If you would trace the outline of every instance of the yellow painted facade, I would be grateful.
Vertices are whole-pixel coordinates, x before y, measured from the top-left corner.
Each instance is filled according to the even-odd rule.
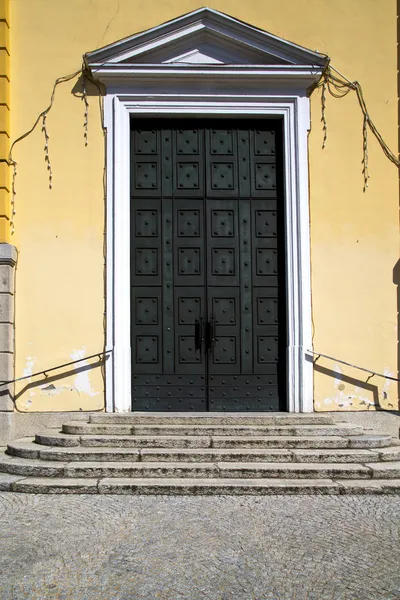
[[[0,5],[0,241],[10,242],[10,170],[7,165],[8,156],[10,148],[10,135],[11,131],[10,116],[10,54],[11,50],[10,33],[10,10],[9,0],[1,0]]]
[[[89,145],[85,147],[83,134],[84,106],[74,80],[57,87],[54,104],[47,118],[53,186],[50,190],[44,152],[44,135],[39,124],[35,131],[14,147],[13,158],[17,163],[15,233],[9,238],[10,169],[0,161],[0,237],[18,248],[16,307],[16,378],[102,351],[104,347],[104,144],[98,98],[89,98]],[[362,115],[354,92],[342,99],[327,97],[328,140],[322,151],[321,102],[320,89],[311,95],[312,126],[309,138],[310,203],[314,348],[318,351],[396,378],[398,370],[397,332],[399,216],[399,189],[397,168],[386,158],[373,136],[369,135],[369,190],[363,194],[362,159]],[[195,0],[155,0],[151,3],[140,0],[10,0],[9,15],[6,0],[2,0],[0,18],[0,159],[7,158],[10,136],[13,141],[27,131],[49,103],[55,79],[81,69],[83,54],[201,7]],[[339,0],[324,2],[317,0],[210,0],[209,6],[297,44],[329,55],[333,65],[351,80],[360,81],[371,117],[389,146],[397,155],[397,32],[395,0]],[[104,380],[101,366],[95,358],[79,371],[73,366],[16,384],[16,405],[19,411],[100,410],[104,409]],[[315,410],[398,409],[398,384],[375,376],[366,383],[369,374],[320,358],[315,369]]]

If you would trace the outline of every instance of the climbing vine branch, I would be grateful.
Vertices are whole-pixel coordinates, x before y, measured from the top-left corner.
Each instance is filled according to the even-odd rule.
[[[318,86],[322,88],[321,97],[321,108],[322,114],[321,119],[323,126],[323,131],[324,135],[322,147],[325,148],[327,137],[326,102],[326,90],[335,98],[342,98],[352,91],[356,92],[357,97],[363,116],[363,128],[362,132],[363,146],[362,171],[364,182],[363,192],[368,188],[369,171],[368,154],[368,131],[371,131],[380,145],[386,157],[398,168],[400,167],[400,161],[385,142],[382,136],[371,119],[366,104],[361,86],[358,81],[350,81],[330,64],[325,70]]]
[[[49,105],[39,114],[31,128],[14,141],[11,146],[8,158],[8,164],[13,167],[12,184],[11,213],[10,221],[11,233],[14,234],[14,219],[16,212],[15,208],[16,200],[16,189],[17,163],[13,158],[13,150],[15,145],[30,135],[36,128],[41,121],[42,123],[41,131],[44,133],[45,143],[44,147],[45,161],[47,166],[49,181],[49,188],[52,189],[52,182],[53,176],[49,151],[49,138],[46,119],[49,112],[53,106],[57,87],[61,84],[69,81],[75,78],[79,75],[83,73],[83,68],[73,73],[59,78],[54,83]],[[84,136],[86,147],[88,143],[88,103],[85,85],[84,86],[82,97],[85,106],[84,119]]]

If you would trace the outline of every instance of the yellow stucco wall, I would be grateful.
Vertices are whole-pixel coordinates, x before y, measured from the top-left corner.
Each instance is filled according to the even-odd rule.
[[[74,81],[58,87],[54,105],[47,119],[54,189],[49,190],[40,128],[15,147],[14,157],[18,164],[15,233],[10,241],[19,248],[16,309],[16,377],[101,351],[104,343],[103,328],[104,297],[103,274],[104,195],[103,188],[104,147],[97,99],[90,99],[89,144],[85,149],[83,137],[83,102],[73,95]],[[397,377],[397,291],[392,272],[398,259],[398,181],[396,168],[386,159],[375,140],[370,135],[369,156],[371,178],[368,192],[363,194],[361,169],[362,147],[362,117],[354,93],[341,100],[327,97],[328,141],[326,149],[321,151],[320,91],[312,95],[312,130],[310,134],[310,190],[314,343],[317,350]],[[67,0],[11,0],[11,135],[13,140],[31,127],[37,116],[48,104],[55,79],[80,69],[82,54],[200,7],[197,0]],[[299,44],[329,55],[334,65],[349,78],[361,81],[370,113],[388,144],[397,151],[397,75],[396,0],[279,0],[210,0],[209,6]],[[364,387],[367,374],[321,359],[315,375],[315,406],[317,410],[364,409],[378,403],[384,408],[397,408],[397,385],[375,377]],[[99,366],[64,378],[62,369],[54,380],[39,378],[19,384],[17,407],[23,411],[94,410],[104,407],[104,384]]]

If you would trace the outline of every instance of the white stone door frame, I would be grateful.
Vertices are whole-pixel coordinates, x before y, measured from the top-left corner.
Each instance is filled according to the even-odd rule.
[[[285,84],[281,89],[275,78],[275,90],[264,85],[265,92],[247,90],[243,71],[238,71],[236,81],[231,90],[217,82],[210,84],[209,73],[197,71],[195,76],[204,80],[203,90],[207,89],[207,93],[196,91],[203,86],[191,83],[191,89],[183,89],[181,77],[178,83],[171,77],[165,82],[163,71],[149,68],[153,78],[158,75],[157,90],[149,89],[148,81],[142,90],[125,79],[116,86],[107,88],[104,105],[104,124],[107,129],[107,203],[106,207],[107,247],[106,348],[113,351],[106,365],[106,410],[110,412],[131,412],[131,352],[130,321],[131,317],[130,278],[130,118],[145,116],[176,116],[262,118],[283,118],[284,156],[287,322],[287,408],[289,412],[313,412],[313,364],[307,360],[306,351],[312,348],[308,166],[308,132],[310,128],[310,109],[305,82],[299,85],[298,72],[292,72],[292,80],[297,79],[295,88],[289,88],[290,73],[285,73]],[[317,76],[315,71],[307,73],[309,81]],[[235,81],[235,73],[231,71],[229,82]]]

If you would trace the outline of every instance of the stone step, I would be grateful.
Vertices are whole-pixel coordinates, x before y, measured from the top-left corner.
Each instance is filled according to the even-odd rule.
[[[268,462],[357,463],[384,461],[400,461],[400,447],[369,449],[309,449],[287,448],[282,449],[270,448],[220,448],[216,447],[200,448],[157,448],[107,447],[103,446],[95,447],[74,446],[70,447],[48,446],[34,442],[32,438],[26,438],[8,443],[7,454],[20,457],[56,461],[110,461],[114,460],[136,462],[175,462],[179,461],[204,462],[236,461],[245,462]]]
[[[91,447],[147,448],[194,448],[211,447],[211,438],[208,436],[139,436],[130,435],[126,436],[120,435],[74,435],[56,432],[50,430],[35,435],[35,439],[36,443],[49,446],[70,447],[78,446]]]
[[[69,422],[62,426],[62,433],[77,435],[115,435],[158,436],[181,436],[185,435],[194,436],[209,436],[213,435],[220,436],[224,435],[233,436],[306,436],[356,436],[363,434],[363,427],[351,424],[341,423],[334,425],[256,425],[139,425],[132,426],[128,425],[114,425],[108,424],[100,425],[91,423]]]
[[[329,479],[304,480],[288,479],[230,479],[226,478],[214,479],[144,479],[120,479],[106,478],[99,481],[98,490],[100,494],[130,494],[137,495],[141,494],[152,495],[160,494],[167,495],[300,495],[325,494],[329,495],[370,493],[377,494],[400,494],[400,479],[394,480],[365,480],[333,481]]]
[[[371,480],[343,480],[317,479],[313,480],[285,479],[247,479],[209,478],[205,479],[153,478],[103,478],[99,479],[63,478],[58,477],[48,478],[33,477],[25,478],[0,474],[0,491],[8,491],[41,494],[114,494],[139,495],[304,495],[381,494],[400,494],[400,479],[392,480],[379,479]]]
[[[177,413],[138,412],[131,414],[107,414],[103,413],[90,415],[89,422],[95,424],[108,424],[153,425],[297,425],[329,425],[341,420],[340,415],[336,418],[330,415],[300,414],[276,413],[217,413]]]
[[[83,446],[88,447],[109,447],[158,448],[205,448],[209,447],[218,448],[275,448],[279,449],[292,448],[344,448],[380,448],[389,447],[392,443],[392,438],[388,435],[365,435],[344,437],[338,436],[313,436],[309,437],[289,436],[179,436],[91,435],[77,435],[61,433],[57,430],[48,430],[35,435],[36,443],[48,446],[67,447]]]
[[[173,462],[153,461],[149,462],[123,461],[79,461],[73,460],[57,461],[23,458],[2,454],[0,458],[0,472],[15,475],[20,475],[38,477],[133,477],[214,477],[237,478],[258,478],[262,477],[275,478],[313,479],[318,478],[341,479],[366,479],[370,478],[387,479],[395,479],[400,478],[400,461],[383,463],[375,462],[360,464],[348,463],[250,462]]]
[[[237,447],[246,448],[273,448],[334,449],[344,449],[349,448],[370,449],[391,447],[392,439],[390,435],[353,435],[348,437],[342,436],[283,436],[254,436],[248,437],[244,436],[212,436],[212,446],[216,448],[233,448]]]
[[[88,448],[80,446],[78,447],[59,447],[45,446],[35,443],[32,438],[24,438],[14,442],[10,442],[7,446],[7,455],[15,456],[28,459],[40,459],[48,461],[61,461],[65,462],[76,461],[109,461],[115,460],[122,461],[139,462],[140,458],[140,450],[136,448],[120,448],[114,447],[110,448],[98,447]]]

